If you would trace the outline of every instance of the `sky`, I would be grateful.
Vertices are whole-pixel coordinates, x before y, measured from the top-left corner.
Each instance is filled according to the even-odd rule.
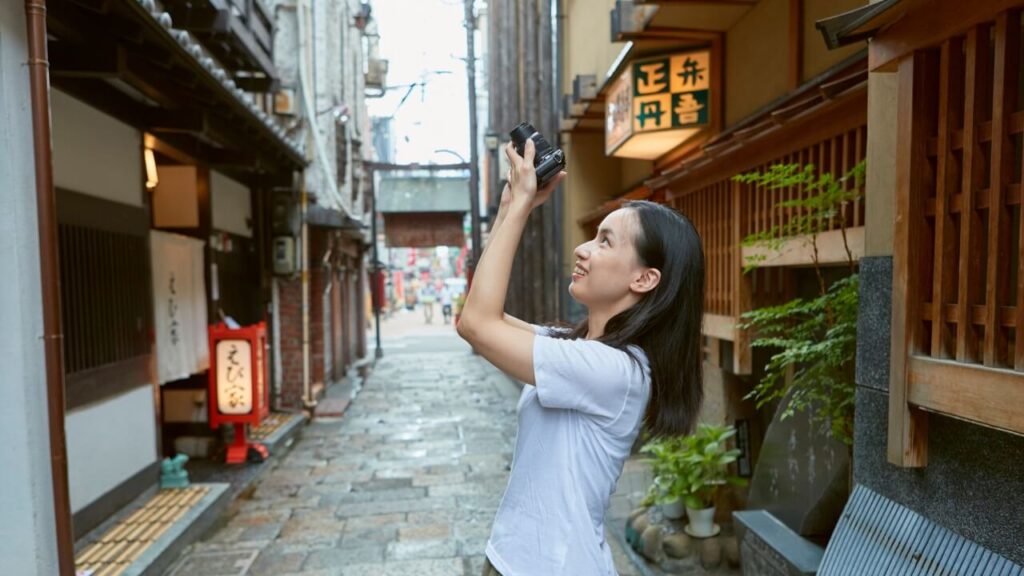
[[[469,155],[469,134],[467,80],[465,60],[466,50],[463,0],[373,0],[373,16],[377,21],[380,36],[379,47],[381,57],[390,61],[386,82],[389,88],[383,97],[367,100],[370,116],[392,116],[396,163],[451,163],[460,161],[453,154],[434,152],[439,149],[450,149],[467,159]],[[410,94],[408,84],[421,82],[425,85],[414,87]]]

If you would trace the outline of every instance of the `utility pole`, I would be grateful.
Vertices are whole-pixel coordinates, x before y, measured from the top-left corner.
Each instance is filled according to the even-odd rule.
[[[465,14],[465,23],[467,38],[467,56],[466,61],[468,82],[470,145],[470,180],[469,184],[470,192],[472,249],[469,270],[470,282],[480,257],[482,240],[479,201],[479,163],[477,145],[478,138],[477,113],[475,38],[475,29],[474,0],[464,0]]]
[[[371,268],[372,280],[372,292],[377,295],[373,304],[375,320],[375,359],[383,358],[383,352],[381,344],[381,310],[385,303],[384,282],[381,277],[384,269],[379,260],[377,223],[378,219],[376,181],[374,168],[370,166],[371,210],[372,257],[373,261]]]

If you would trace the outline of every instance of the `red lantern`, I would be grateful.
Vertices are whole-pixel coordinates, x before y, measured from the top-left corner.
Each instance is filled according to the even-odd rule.
[[[269,413],[269,392],[266,353],[266,325],[264,321],[254,325],[233,330],[222,323],[209,327],[210,362],[209,379],[209,420],[211,428],[216,429],[222,424],[232,424],[235,428],[235,440],[228,448],[226,462],[231,463],[241,463],[247,460],[262,461],[269,455],[265,445],[247,441],[246,426],[258,426]]]

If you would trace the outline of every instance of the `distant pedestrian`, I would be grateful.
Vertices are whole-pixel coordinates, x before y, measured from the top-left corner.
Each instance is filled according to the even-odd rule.
[[[452,320],[452,290],[447,285],[442,288],[440,296],[440,301],[442,308],[442,312],[445,324],[450,324]]]
[[[437,296],[435,287],[429,282],[424,286],[420,301],[423,305],[424,316],[426,324],[431,324],[433,319],[434,305]]]
[[[514,256],[531,210],[544,203],[564,176],[564,172],[538,192],[534,164],[534,142],[527,140],[522,157],[510,145],[505,149],[512,167],[488,246],[476,268],[474,281],[459,318],[458,333],[491,363],[525,384],[519,403],[517,439],[512,471],[486,547],[485,573],[512,576],[547,574],[608,576],[616,574],[604,527],[604,513],[641,426],[656,436],[686,434],[694,424],[702,401],[701,351],[704,281],[704,258],[700,237],[689,220],[670,208],[650,202],[628,202],[604,219],[595,238],[577,247],[570,294],[588,309],[588,317],[574,328],[537,327],[503,314]]]

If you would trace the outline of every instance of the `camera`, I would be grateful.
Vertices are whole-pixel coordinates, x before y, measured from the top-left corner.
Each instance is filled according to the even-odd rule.
[[[555,148],[529,123],[523,122],[513,129],[510,134],[515,149],[522,157],[527,139],[533,139],[535,146],[535,154],[534,165],[537,177],[538,188],[542,187],[566,167],[564,151]]]

